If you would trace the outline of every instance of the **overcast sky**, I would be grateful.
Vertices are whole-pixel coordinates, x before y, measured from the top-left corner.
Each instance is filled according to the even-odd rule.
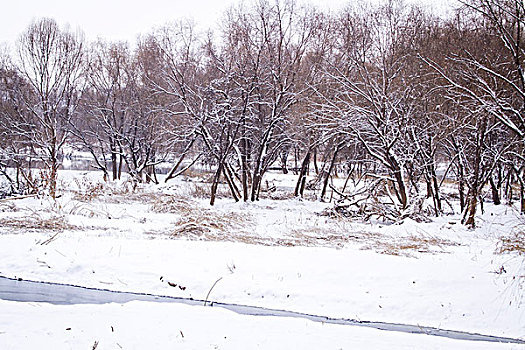
[[[80,29],[85,33],[86,39],[93,40],[99,37],[113,41],[121,40],[135,43],[138,34],[149,32],[155,27],[180,18],[192,18],[202,29],[216,26],[226,8],[243,0],[88,0],[11,0],[3,4],[0,14],[0,43],[7,43],[11,48],[20,35],[34,19],[42,17],[52,17],[62,26],[69,24],[72,29]],[[342,7],[351,0],[299,0],[300,3],[311,3],[321,7],[336,10]],[[424,0],[429,4],[446,2],[454,0]]]

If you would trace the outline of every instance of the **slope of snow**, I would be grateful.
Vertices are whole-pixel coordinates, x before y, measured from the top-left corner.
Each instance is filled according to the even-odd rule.
[[[513,208],[486,204],[486,212],[478,217],[479,229],[469,230],[460,224],[458,215],[442,217],[431,223],[418,223],[409,219],[394,225],[363,223],[318,215],[329,204],[297,200],[262,200],[256,203],[236,203],[227,199],[219,200],[216,207],[210,208],[204,199],[191,199],[188,193],[195,184],[178,180],[172,184],[144,189],[139,194],[123,189],[127,183],[116,185],[112,195],[95,195],[88,200],[72,192],[82,189],[82,183],[92,181],[95,175],[63,171],[63,196],[54,202],[39,197],[0,202],[0,275],[110,289],[205,299],[210,292],[210,300],[289,310],[326,316],[420,325],[506,337],[525,338],[525,307],[521,283],[524,269],[523,257],[496,253],[499,240],[520,227],[521,221]],[[258,346],[262,348],[373,348],[493,348],[498,344],[472,343],[348,327],[320,325],[301,320],[280,320],[235,315],[225,311],[136,302],[120,305],[58,306],[0,301],[0,348],[33,348],[30,341],[49,333],[48,344],[64,348],[76,342],[88,348],[96,341],[111,349],[118,343],[125,348],[166,348],[165,343],[184,344],[186,348],[245,348]],[[154,205],[165,198],[178,200],[176,210],[158,211]],[[34,335],[25,345],[11,347],[16,337]],[[63,224],[62,229],[41,228],[49,220]],[[123,331],[108,333],[111,319]],[[293,178],[276,178],[284,184]],[[145,333],[140,335],[141,324]]]

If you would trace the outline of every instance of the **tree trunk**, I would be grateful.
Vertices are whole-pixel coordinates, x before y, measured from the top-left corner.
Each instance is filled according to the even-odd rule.
[[[437,177],[434,164],[432,164],[431,167],[431,173],[434,191],[433,192],[437,209],[440,214],[442,211],[442,207],[441,198],[439,192],[439,186]]]
[[[299,152],[297,147],[294,147],[294,164],[293,173],[296,174],[298,173],[298,166]]]
[[[432,182],[430,177],[425,176],[426,186],[426,197],[427,199],[433,196]]]
[[[338,145],[337,145],[335,149],[330,163],[329,168],[325,176],[323,186],[320,197],[321,201],[324,201],[324,196],[325,196],[329,181],[330,176],[336,163],[337,155],[342,145],[340,144]]]
[[[262,173],[265,155],[264,154],[268,142],[266,134],[263,141],[259,146],[259,148],[253,171],[252,183],[251,196],[251,202],[258,200],[262,178],[263,174]],[[270,132],[269,130],[267,136]]]
[[[401,167],[394,156],[390,154],[387,154],[387,159],[389,163],[391,169],[394,176],[395,182],[397,185],[397,187],[395,186],[396,195],[401,205],[402,211],[408,207],[408,198],[406,188],[404,181]]]
[[[58,155],[56,142],[57,144],[56,136],[52,130],[53,137],[51,141],[50,150],[50,165],[48,182],[50,196],[54,199],[56,198],[57,180],[57,173],[59,165],[58,162]]]
[[[508,171],[506,178],[505,193],[505,195],[507,199],[507,203],[508,205],[512,205],[513,201],[513,190],[512,185],[514,169],[512,168],[511,167]]]
[[[184,149],[182,154],[177,162],[170,171],[165,179],[165,183],[169,180],[175,177],[175,173],[184,160],[186,156],[191,148],[196,138],[193,138],[188,145]]]
[[[49,191],[51,198],[55,199],[56,198],[57,180],[57,173],[56,160],[53,160],[51,165],[51,169],[49,177]]]
[[[523,174],[520,170],[515,167],[513,168],[514,172],[518,181],[520,185],[520,210],[521,214],[525,214],[525,181],[523,178]],[[510,187],[512,192],[512,183],[511,183],[509,187]],[[511,194],[511,199],[512,197],[512,193]],[[513,180],[509,180],[510,182]]]
[[[223,163],[219,161],[219,164],[213,179],[211,190],[210,203],[211,206],[213,206],[215,202],[217,190],[221,174],[223,170]]]
[[[294,193],[294,196],[303,196],[306,179],[306,175],[311,155],[311,150],[308,150],[302,163]]]
[[[313,153],[313,157],[314,169],[316,174],[319,174],[319,169],[317,159],[317,148],[318,147],[314,148]]]
[[[408,199],[405,184],[402,176],[402,172],[399,170],[394,171],[394,176],[398,185],[397,190],[399,194],[398,196],[400,200],[402,210],[406,209],[408,206]]]
[[[288,174],[287,163],[289,151],[289,149],[286,149],[281,155],[281,167],[283,174]]]
[[[116,152],[112,151],[111,155],[112,171],[113,181],[117,180],[118,176],[117,156]]]
[[[247,152],[247,142],[246,137],[247,136],[243,135],[240,143],[241,147],[240,152],[241,150],[241,181],[244,201],[247,202],[249,198],[248,189],[248,175]]]
[[[525,186],[523,182],[524,181],[520,182],[520,208],[521,214],[525,214]]]
[[[479,195],[481,192],[483,185],[481,182],[482,162],[482,150],[484,146],[484,140],[488,117],[484,116],[479,127],[477,131],[477,136],[475,154],[473,172],[472,176],[470,177],[471,181],[469,185],[469,189],[470,195],[469,199],[468,218],[464,224],[472,228],[475,227],[475,217],[478,201]]]
[[[124,161],[124,157],[121,149],[121,153],[119,157],[118,170],[117,175],[117,179],[120,180],[121,178],[122,172],[122,168]]]
[[[233,179],[233,175],[227,163],[223,168],[223,172],[228,185],[231,193],[235,201],[238,202],[239,200],[239,194],[240,196],[239,190],[235,184],[234,180]]]
[[[252,202],[256,201],[258,196],[260,183],[261,181],[261,176],[259,172],[259,169],[255,170],[254,169],[254,173],[252,183],[251,196],[251,200]]]
[[[460,208],[462,213],[464,211],[467,203],[466,204],[465,195],[465,187],[464,172],[463,167],[460,160],[458,158],[458,167],[457,165],[458,171],[458,191],[460,203]]]
[[[494,205],[500,205],[501,203],[498,186],[496,184],[492,176],[490,176],[489,179],[489,181],[491,189],[492,197]]]
[[[478,198],[477,191],[473,189],[471,189],[468,204],[467,215],[467,220],[465,221],[465,225],[471,227],[471,228],[475,227],[475,218],[477,207],[478,202]]]

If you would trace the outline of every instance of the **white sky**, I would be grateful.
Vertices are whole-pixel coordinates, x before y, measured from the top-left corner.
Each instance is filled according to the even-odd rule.
[[[98,36],[111,41],[127,41],[134,44],[138,35],[150,32],[153,28],[181,18],[192,18],[203,29],[216,26],[225,10],[233,4],[238,3],[243,0],[6,0],[0,13],[0,42],[12,47],[20,35],[34,19],[42,17],[50,17],[55,19],[61,27],[67,24],[73,29],[81,29],[88,40],[95,40]],[[298,3],[312,3],[324,8],[336,10],[352,0],[299,0]],[[444,3],[452,0],[423,0],[427,3]],[[411,0],[416,3],[421,1]]]

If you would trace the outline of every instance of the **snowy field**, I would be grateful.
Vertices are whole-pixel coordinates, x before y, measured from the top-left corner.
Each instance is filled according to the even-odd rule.
[[[322,214],[331,204],[290,198],[264,199],[255,203],[236,203],[229,199],[219,199],[215,207],[207,205],[206,185],[195,179],[179,179],[160,186],[148,184],[133,190],[130,183],[103,184],[99,173],[61,171],[60,196],[56,201],[34,197],[0,201],[0,276],[114,290],[182,297],[279,309],[329,317],[408,324],[496,336],[525,339],[524,258],[515,253],[501,253],[502,241],[522,229],[522,220],[513,207],[485,205],[485,212],[478,217],[478,229],[469,230],[461,224],[459,215],[444,216],[431,223],[418,223],[410,219],[394,224],[356,222]],[[0,349],[250,349],[525,349],[525,345],[465,341],[427,335],[375,330],[370,328],[327,324],[296,318],[248,316],[218,308],[137,301],[121,304],[56,305],[44,303],[24,303],[0,300]],[[295,176],[274,175],[269,181],[282,189],[294,186]]]

